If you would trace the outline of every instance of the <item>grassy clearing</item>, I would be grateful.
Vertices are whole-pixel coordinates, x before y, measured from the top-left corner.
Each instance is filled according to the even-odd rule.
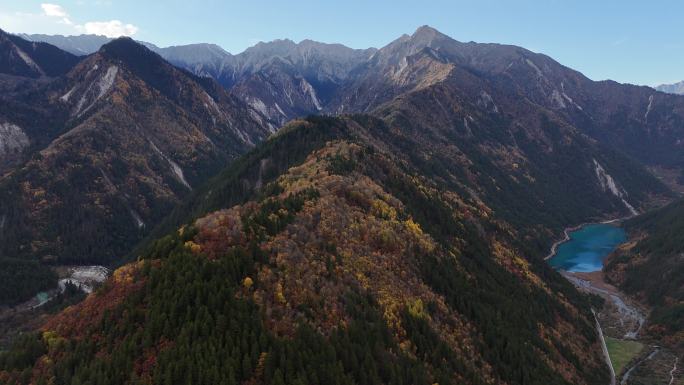
[[[616,374],[619,374],[630,361],[633,358],[640,353],[644,346],[644,345],[638,342],[629,340],[623,340],[610,337],[606,337],[606,343],[613,366]]]

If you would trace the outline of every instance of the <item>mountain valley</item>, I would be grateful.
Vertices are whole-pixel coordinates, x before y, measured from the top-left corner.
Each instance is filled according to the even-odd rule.
[[[604,300],[581,291],[543,259],[569,226],[622,218],[629,238],[604,264],[605,280],[651,311],[642,336],[681,356],[683,339],[679,188],[684,184],[684,96],[608,81],[596,82],[542,54],[508,45],[459,42],[426,25],[379,48],[353,49],[337,44],[283,40],[258,44],[235,56],[210,43],[161,48],[127,38],[69,37],[0,34],[0,266],[12,273],[0,281],[0,310],[11,311],[37,294],[57,288],[57,267],[102,265],[113,269],[111,276],[88,296],[60,297],[51,310],[30,312],[31,328],[2,328],[11,337],[0,340],[0,384],[312,384],[316,383],[363,384],[609,384],[611,377],[595,312]],[[670,385],[684,381],[675,364]],[[6,323],[16,325],[29,316],[19,314]],[[637,371],[630,381],[649,379]]]

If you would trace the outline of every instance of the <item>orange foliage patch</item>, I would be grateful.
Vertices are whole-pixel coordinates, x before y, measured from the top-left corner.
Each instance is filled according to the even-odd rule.
[[[425,313],[426,319],[455,351],[476,362],[491,376],[491,370],[476,353],[472,336],[478,332],[448,307],[441,296],[434,293],[422,280],[418,267],[421,256],[434,254],[439,246],[413,219],[399,214],[405,212],[403,204],[368,177],[360,174],[339,175],[328,172],[328,159],[338,155],[352,160],[362,148],[345,142],[333,142],[310,156],[301,166],[292,168],[277,181],[285,189],[277,199],[314,187],[320,195],[317,199],[306,202],[293,221],[280,233],[264,242],[261,247],[270,257],[269,263],[260,266],[252,290],[244,290],[242,294],[250,296],[264,309],[266,325],[280,336],[293,336],[300,321],[306,321],[323,334],[327,334],[336,328],[345,326],[350,320],[345,310],[345,297],[351,289],[370,292],[377,299],[386,321],[402,348],[410,354],[414,353],[402,325],[401,314],[407,307],[430,303],[437,315],[432,318]],[[255,210],[253,206],[218,211],[196,222],[200,232],[196,239],[203,249],[218,253],[227,248],[245,242],[240,219],[241,210]],[[433,192],[425,188],[426,195]]]
[[[216,258],[221,254],[226,252],[229,248],[247,244],[247,239],[245,234],[242,230],[242,226],[241,215],[254,204],[248,204],[242,207],[236,207],[229,209],[217,211],[197,220],[195,224],[199,231],[194,240],[201,246],[201,251],[210,258]]]
[[[81,303],[71,306],[48,320],[42,328],[43,331],[54,331],[61,337],[78,339],[85,336],[90,327],[97,325],[104,315],[105,311],[114,309],[130,294],[143,288],[145,283],[137,273],[142,266],[143,261],[126,265],[116,270],[102,288],[91,294]]]

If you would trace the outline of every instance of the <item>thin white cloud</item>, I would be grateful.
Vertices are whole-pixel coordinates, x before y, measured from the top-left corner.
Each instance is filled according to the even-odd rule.
[[[111,6],[113,1],[109,0],[88,0],[90,1],[82,0],[76,0],[76,4],[80,6],[86,5],[101,6]]]
[[[123,36],[131,36],[137,33],[138,27],[131,24],[125,24],[118,20],[113,20],[109,21],[100,21],[88,22],[81,26],[77,26],[87,34],[103,35],[112,38]]]
[[[77,33],[72,25],[65,24],[61,19],[48,16],[43,13],[5,12],[0,11],[0,28],[13,33],[31,33],[54,34],[72,34]]]
[[[611,45],[614,46],[619,46],[629,41],[628,37],[624,37],[617,40],[613,41]]]
[[[42,3],[41,5],[44,15],[53,18],[59,18],[58,23],[69,25],[73,25],[72,21],[69,19],[69,15],[64,8],[59,5],[55,4],[47,3]]]
[[[42,12],[38,13],[28,13],[14,12],[8,13],[0,11],[0,27],[14,33],[25,33],[62,34],[66,35],[71,34],[93,34],[102,35],[113,38],[123,36],[130,36],[134,35],[138,32],[139,28],[132,24],[125,23],[119,20],[92,21],[88,21],[82,24],[73,22],[67,10],[60,5],[52,3],[43,3],[40,5]]]
[[[41,6],[45,15],[53,17],[67,17],[69,16],[67,12],[60,5],[47,3],[42,3]]]

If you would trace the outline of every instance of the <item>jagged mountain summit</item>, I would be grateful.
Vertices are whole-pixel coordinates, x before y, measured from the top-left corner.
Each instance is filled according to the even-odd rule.
[[[160,48],[150,43],[140,42],[173,64],[200,76],[213,78],[270,119],[273,124],[280,126],[291,119],[311,113],[319,113],[332,97],[335,92],[349,76],[350,71],[366,60],[374,53],[376,49],[355,50],[339,44],[328,44],[307,40],[296,43],[287,39],[268,42],[261,42],[239,54],[233,55],[213,44],[195,44]],[[90,35],[68,36],[22,35],[32,40],[48,42],[68,51],[90,54],[111,38]]]
[[[234,57],[231,72],[225,71],[216,75],[222,84],[231,87],[231,91],[281,125],[294,118],[312,113],[321,113],[340,87],[345,83],[354,69],[372,55],[374,49],[356,50],[337,44],[326,44],[307,40],[297,43],[287,40],[281,40],[268,43],[261,43]]]
[[[684,95],[684,81],[682,81],[677,83],[671,84],[663,84],[656,87],[657,90],[663,92],[667,93],[674,94]]]

